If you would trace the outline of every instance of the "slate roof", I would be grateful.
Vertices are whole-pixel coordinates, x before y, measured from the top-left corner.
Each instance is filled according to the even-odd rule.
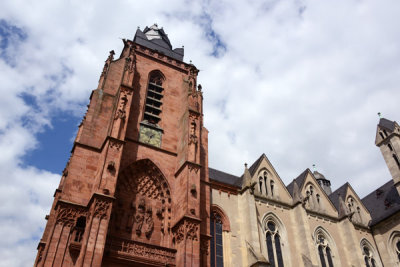
[[[361,200],[364,206],[367,208],[371,215],[372,220],[370,224],[372,226],[400,211],[400,197],[392,179],[382,186],[365,197]],[[243,176],[241,177],[230,174],[211,168],[209,168],[209,179],[232,186],[239,188],[241,188]],[[344,184],[329,195],[330,200],[337,210],[340,210],[339,196],[345,198],[347,190],[351,185],[347,182]],[[307,174],[311,170],[307,169],[294,179],[299,187],[300,188],[304,184]],[[293,198],[294,180],[287,187],[287,189]],[[254,172],[262,158],[262,155],[250,168]]]
[[[347,188],[349,187],[349,183],[347,182],[344,184],[329,195],[329,198],[337,210],[341,209],[340,208],[339,201],[339,196],[341,196],[343,200],[346,196]]]
[[[240,188],[241,186],[241,182],[242,178],[237,176],[226,173],[212,168],[209,168],[209,178],[212,180],[226,184]]]
[[[184,52],[184,48],[178,48],[172,49],[172,46],[168,38],[163,29],[159,29],[153,25],[151,28],[146,27],[143,32],[138,28],[134,37],[133,41],[138,44],[146,47],[150,49],[155,50],[167,56],[171,57],[180,61],[183,61]],[[146,35],[146,31],[147,32],[151,30],[156,30],[161,38],[156,38],[149,40]]]
[[[251,175],[252,176],[253,176],[255,172],[258,168],[258,167],[261,162],[264,156],[265,157],[267,156],[263,153],[249,168],[250,169],[248,169]]]
[[[391,180],[385,184],[362,199],[363,204],[364,204],[371,214],[372,220],[370,225],[372,226],[389,217],[399,211],[400,211],[400,197],[396,188],[394,184],[393,180]]]
[[[309,169],[307,169],[301,173],[298,177],[294,179],[296,182],[299,188],[302,186],[307,176],[307,174],[309,171]],[[287,187],[287,189],[293,198],[293,193],[294,181],[292,181]]]
[[[384,118],[381,118],[379,122],[378,126],[382,127],[392,132],[394,131],[395,127],[395,122]]]

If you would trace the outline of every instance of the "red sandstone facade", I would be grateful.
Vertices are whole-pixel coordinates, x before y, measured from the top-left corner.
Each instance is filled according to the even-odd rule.
[[[209,235],[210,193],[208,171],[208,132],[203,125],[202,97],[201,86],[197,86],[197,70],[195,66],[130,40],[124,40],[124,47],[119,58],[114,60],[114,52],[111,51],[100,77],[98,88],[92,92],[87,112],[79,128],[70,158],[54,196],[54,200],[43,236],[39,244],[35,266],[209,266]],[[162,84],[162,104],[157,125],[153,128],[161,134],[158,145],[140,141],[151,73],[156,73]],[[154,138],[150,131],[148,138]]]

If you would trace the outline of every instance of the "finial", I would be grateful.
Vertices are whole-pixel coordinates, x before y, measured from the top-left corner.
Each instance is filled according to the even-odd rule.
[[[137,26],[137,29],[140,29],[140,26]]]
[[[246,162],[244,165],[247,170],[247,168],[248,164]]]
[[[192,64],[192,60],[190,60],[190,64]]]
[[[158,27],[158,24],[156,23],[153,24],[157,27]]]
[[[379,117],[380,119],[381,117],[381,112],[378,112],[377,114]]]
[[[182,45],[182,48],[184,48],[184,45]]]
[[[312,164],[313,170],[315,173],[316,169],[316,165],[314,164]]]
[[[198,86],[198,90],[201,91],[202,89],[202,87],[200,83]],[[247,163],[246,164],[247,166]]]

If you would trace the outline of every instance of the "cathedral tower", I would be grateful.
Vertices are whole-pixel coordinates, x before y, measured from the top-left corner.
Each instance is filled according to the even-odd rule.
[[[397,122],[388,120],[384,118],[381,118],[377,127],[377,130],[375,143],[380,149],[386,163],[392,176],[395,186],[400,194],[400,132],[400,128]]]
[[[124,47],[119,58],[114,59],[114,51],[110,52],[102,71],[97,89],[92,92],[87,112],[79,128],[69,160],[54,196],[54,200],[43,236],[39,244],[35,266],[207,266],[209,250],[209,199],[207,130],[203,125],[203,111],[201,86],[197,84],[198,69],[194,65],[183,62],[184,48],[174,49],[164,31],[155,24],[142,30],[138,29],[133,40],[123,40]]]

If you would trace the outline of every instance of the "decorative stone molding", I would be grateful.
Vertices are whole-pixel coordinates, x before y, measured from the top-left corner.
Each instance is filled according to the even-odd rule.
[[[190,172],[193,172],[198,173],[198,170],[199,172],[201,166],[197,164],[193,164],[189,162],[188,164],[188,168]]]
[[[176,227],[174,231],[174,238],[175,242],[179,244],[180,242],[184,240],[185,236],[185,232],[184,223],[182,223]]]
[[[115,120],[119,119],[124,120],[125,120],[126,116],[126,108],[128,101],[127,94],[121,92],[121,95],[119,101],[118,108],[115,114],[114,119]]]
[[[197,232],[199,227],[198,223],[190,222],[186,222],[186,239],[194,240],[198,240]]]
[[[82,207],[75,206],[67,203],[61,202],[58,207],[57,210],[56,220],[56,224],[60,224],[64,226],[73,226],[76,222],[77,218],[81,216],[87,216],[88,213],[86,209]]]
[[[135,44],[135,51],[142,53],[148,56],[150,56],[156,59],[164,62],[179,68],[180,69],[187,71],[189,71],[189,70],[191,66],[190,64],[187,64],[178,60],[176,60],[167,56],[163,55],[163,57],[159,57],[160,54],[152,50],[142,46]],[[193,67],[195,66],[193,65],[192,65]],[[197,72],[198,74],[198,69]]]
[[[132,95],[133,91],[131,88],[121,87],[120,92],[126,95]]]
[[[107,219],[108,214],[107,216],[108,211],[111,206],[111,202],[109,200],[97,199],[95,201],[93,216],[98,218],[101,219]]]
[[[200,249],[202,254],[209,255],[209,243],[210,243],[208,239],[202,239],[200,243]]]
[[[103,68],[103,70],[101,74],[101,77],[105,76],[107,74],[110,64],[113,60],[115,54],[114,50],[111,50],[107,59]]]
[[[188,218],[185,218],[187,219],[182,219],[173,229],[173,233],[175,242],[179,244],[181,242],[186,239],[196,241],[200,238],[198,238],[199,221]]]
[[[118,152],[122,146],[122,142],[118,140],[114,139],[110,139],[109,143],[109,147],[113,149],[116,149]]]
[[[112,238],[106,245],[106,250],[110,251],[112,256],[121,256],[131,258],[141,259],[147,262],[156,262],[175,266],[176,250],[157,246],[130,240]]]
[[[130,73],[134,72],[134,71],[136,68],[136,54],[134,49],[132,45],[130,43],[129,48],[129,55],[126,59],[125,57],[126,62],[125,67],[125,71],[128,71]]]

